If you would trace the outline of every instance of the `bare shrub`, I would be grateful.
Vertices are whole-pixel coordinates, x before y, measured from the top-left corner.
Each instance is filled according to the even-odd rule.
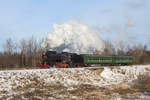
[[[135,89],[137,89],[141,91],[150,91],[150,73],[147,72],[147,73],[140,75],[139,74],[137,79],[133,81],[133,85],[131,87]]]

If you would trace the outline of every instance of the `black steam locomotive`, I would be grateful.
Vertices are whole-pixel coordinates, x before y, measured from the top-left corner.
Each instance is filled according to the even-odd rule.
[[[41,66],[42,68],[49,67],[56,67],[63,68],[72,67],[85,66],[83,62],[83,58],[82,56],[75,53],[71,53],[65,52],[58,53],[55,51],[47,51],[46,53],[42,55],[42,61]]]

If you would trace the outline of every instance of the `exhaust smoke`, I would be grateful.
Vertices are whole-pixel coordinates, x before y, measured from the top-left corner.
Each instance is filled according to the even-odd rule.
[[[98,29],[90,27],[86,24],[82,23],[78,21],[77,21],[72,20],[65,23],[59,24],[54,24],[53,27],[53,31],[49,33],[45,42],[44,41],[44,45],[45,47],[48,43],[51,49],[52,50],[56,50],[58,52],[69,52],[81,54],[82,53],[86,53],[91,54],[97,50],[101,52],[100,53],[104,50],[104,44],[102,40],[100,38],[99,33],[100,31]]]

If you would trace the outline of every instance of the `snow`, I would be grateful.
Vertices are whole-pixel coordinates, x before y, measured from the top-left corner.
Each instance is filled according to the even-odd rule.
[[[104,70],[101,74],[101,75],[107,82],[108,83],[110,84],[115,82],[116,84],[120,83],[124,81],[130,81],[138,78],[137,77],[137,76],[143,74],[147,72],[146,68],[147,69],[150,68],[150,65],[139,65],[135,66],[123,66],[116,68],[112,69],[107,67],[104,68]]]
[[[113,68],[109,67],[104,67],[104,70],[100,75],[95,73],[94,71],[84,68],[66,68],[68,69],[63,68],[59,69],[55,68],[49,69],[42,69],[24,70],[14,70],[0,71],[0,98],[4,96],[5,95],[9,96],[10,95],[20,94],[23,92],[15,91],[16,88],[20,87],[24,87],[31,84],[40,84],[45,85],[54,84],[58,84],[58,83],[66,87],[68,87],[68,90],[72,90],[74,89],[73,87],[74,85],[87,84],[103,87],[104,86],[108,86],[114,84],[118,84],[124,82],[131,82],[131,81],[136,79],[138,75],[142,74],[149,71],[149,70],[146,69],[150,69],[150,65],[136,65],[132,66],[123,66],[117,67],[117,66]],[[31,88],[27,91],[32,92],[36,91],[35,90],[35,88]],[[75,96],[72,98],[76,98]]]

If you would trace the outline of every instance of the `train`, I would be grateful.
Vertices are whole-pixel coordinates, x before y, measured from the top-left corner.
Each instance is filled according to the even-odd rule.
[[[55,51],[48,51],[43,54],[42,55],[42,60],[40,66],[43,68],[53,67],[62,68],[71,68],[84,67],[101,66],[108,65],[112,66],[117,65],[126,65],[133,64],[133,57],[131,56],[108,56],[93,54],[81,54],[65,52],[58,53]]]

